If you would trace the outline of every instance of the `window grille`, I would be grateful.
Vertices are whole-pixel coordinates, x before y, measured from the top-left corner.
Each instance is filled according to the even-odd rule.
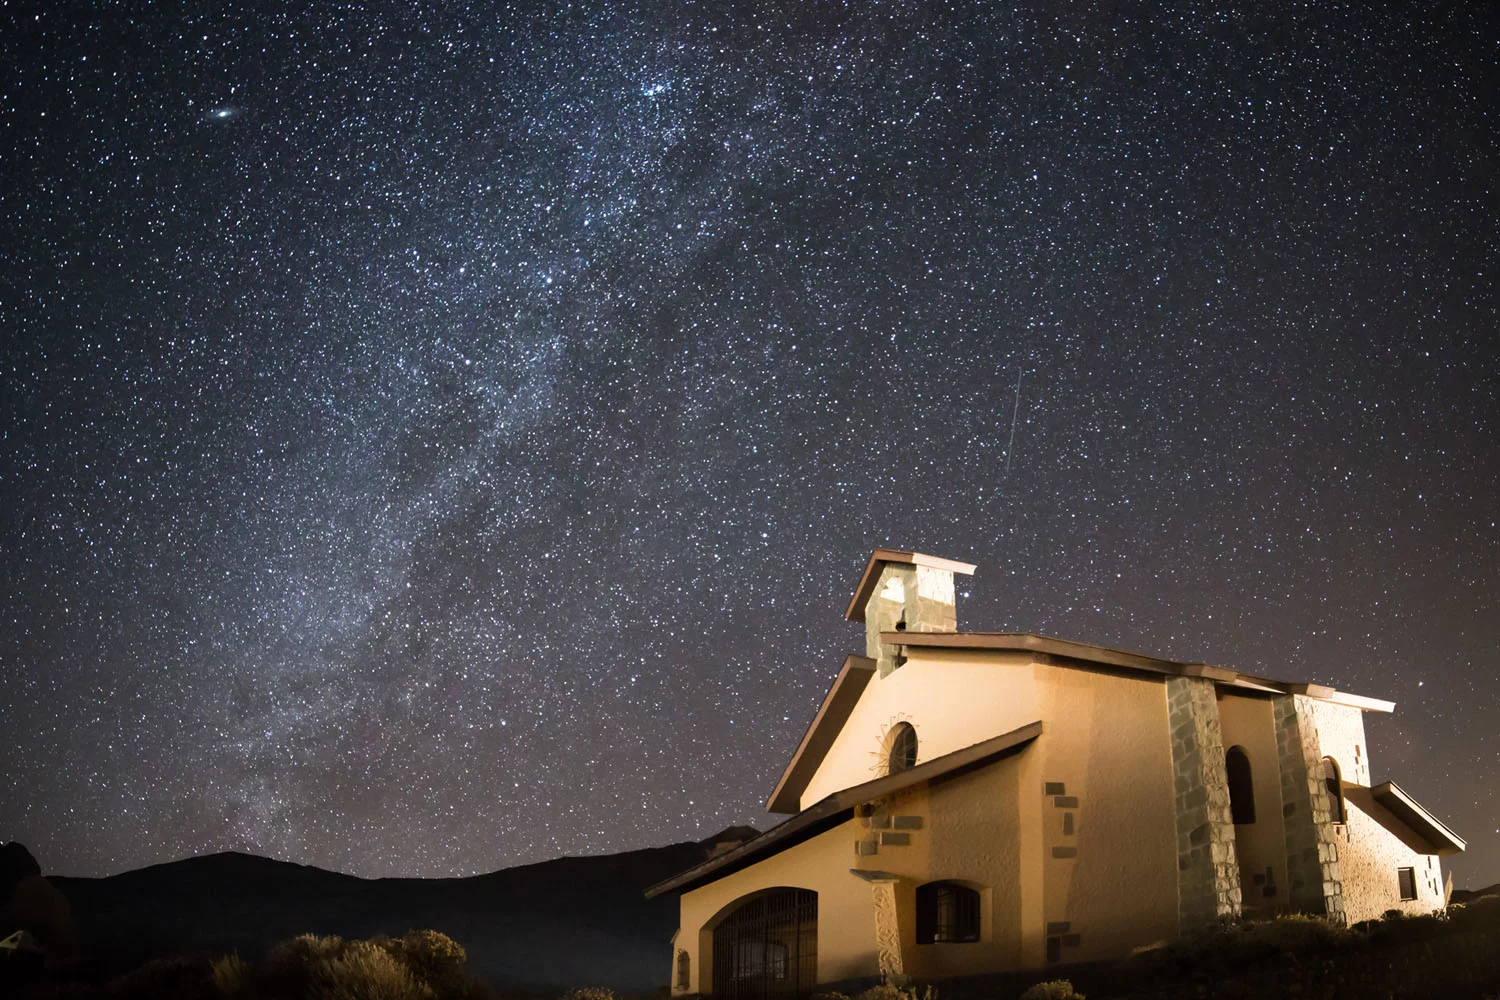
[[[972,943],[980,940],[980,894],[972,888],[953,882],[934,882],[919,886],[916,891],[916,939],[918,944],[945,943]]]
[[[761,1000],[809,996],[816,982],[817,896],[813,891],[780,887],[748,898],[736,907],[713,931],[712,996],[732,1000]]]

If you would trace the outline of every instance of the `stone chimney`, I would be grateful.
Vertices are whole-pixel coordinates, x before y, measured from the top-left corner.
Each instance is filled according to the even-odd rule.
[[[895,647],[881,644],[881,632],[957,632],[954,574],[972,575],[976,566],[925,554],[877,548],[870,558],[846,614],[847,620],[862,621],[866,624],[867,656],[878,661],[878,676],[885,677],[904,662]]]

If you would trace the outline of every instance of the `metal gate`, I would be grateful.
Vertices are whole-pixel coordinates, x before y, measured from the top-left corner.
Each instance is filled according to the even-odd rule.
[[[712,994],[716,1000],[764,1000],[809,996],[816,982],[817,893],[804,889],[778,888],[755,895],[740,903],[713,931]]]

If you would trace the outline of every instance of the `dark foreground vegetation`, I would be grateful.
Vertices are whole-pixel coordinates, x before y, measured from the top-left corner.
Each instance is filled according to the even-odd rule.
[[[25,1000],[281,1000],[288,997],[315,1000],[494,1000],[496,993],[467,972],[464,949],[445,934],[425,929],[394,938],[380,936],[366,940],[347,940],[334,936],[303,935],[275,946],[259,961],[246,961],[236,954],[212,958],[204,956],[155,959],[133,971],[103,983],[37,981],[16,989]]]
[[[1500,1000],[1500,897],[1489,897],[1435,916],[1405,917],[1396,914],[1351,928],[1337,928],[1318,918],[1290,916],[1223,927],[1116,962],[1068,968],[1064,977],[1038,982],[1038,975],[974,977],[931,985],[888,983],[822,994],[817,1000],[1136,1000],[1186,1000],[1265,997],[1323,1000],[1440,997],[1446,1000]],[[461,945],[437,931],[414,931],[402,936],[353,940],[305,935],[278,944],[261,959],[246,961],[237,955],[160,959],[105,982],[66,982],[53,975],[15,990],[23,1000],[519,1000],[534,1000],[537,994],[499,991],[470,974]],[[563,1000],[615,1000],[614,994],[603,988],[575,990]]]
[[[704,844],[684,844],[627,853],[563,859],[466,878],[438,879],[365,879],[243,854],[197,857],[101,879],[56,878],[49,880],[66,899],[77,928],[78,953],[119,973],[153,959],[185,954],[261,956],[278,943],[307,932],[351,940],[400,935],[410,928],[437,927],[465,945],[472,974],[505,990],[551,988],[550,997],[572,982],[606,983],[629,989],[649,989],[666,976],[665,945],[677,923],[675,898],[645,899],[646,886],[701,862],[707,854]]]
[[[1488,896],[1466,904],[1454,904],[1443,914],[1407,917],[1393,910],[1385,918],[1343,929],[1313,916],[1290,915],[1268,920],[1250,920],[1190,936],[1117,962],[1077,966],[1049,974],[1057,978],[1039,984],[1036,976],[987,976],[942,983],[940,1000],[1079,1000],[1198,1000],[1202,998],[1291,998],[1295,1000],[1414,1000],[1500,1000],[1500,896]]]

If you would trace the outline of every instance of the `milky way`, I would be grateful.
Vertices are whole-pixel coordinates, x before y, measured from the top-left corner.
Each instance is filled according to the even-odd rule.
[[[1259,3],[1246,6],[815,4],[672,4],[188,7],[181,18],[65,6],[0,13],[0,320],[3,324],[0,838],[25,841],[51,871],[88,875],[231,847],[366,875],[445,875],[681,840],[753,820],[843,656],[864,642],[840,612],[871,547],[887,544],[977,562],[960,627],[1037,632],[1340,687],[1399,703],[1368,723],[1377,778],[1394,777],[1471,841],[1458,884],[1500,879],[1500,755],[1497,305],[1497,27],[1480,8],[1441,15]]]

